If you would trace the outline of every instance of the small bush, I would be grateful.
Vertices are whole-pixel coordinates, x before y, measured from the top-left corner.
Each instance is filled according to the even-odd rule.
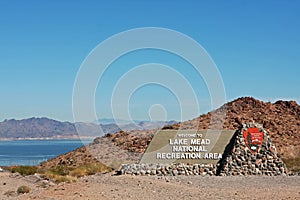
[[[93,175],[97,173],[102,172],[100,173],[110,172],[112,169],[101,163],[94,163],[92,164],[88,164],[82,165],[70,171],[69,175],[77,177],[82,177],[88,175]]]
[[[29,193],[31,189],[27,186],[23,185],[21,186],[17,189],[17,193],[20,194],[22,194]]]
[[[300,172],[300,157],[295,157],[297,158],[283,159],[283,160],[289,170],[293,172]]]
[[[92,175],[100,172],[103,173],[112,171],[112,169],[101,163],[94,163],[96,164],[85,165],[85,166],[87,169],[87,175]]]
[[[77,180],[77,178],[82,177],[88,175],[92,175],[101,172],[103,173],[112,171],[113,170],[109,167],[103,164],[98,162],[93,162],[95,163],[86,163],[77,167],[64,165],[59,165],[49,169],[39,169],[39,172],[43,178],[50,179],[51,179],[57,183],[63,182],[67,182],[69,183],[78,181]]]
[[[50,169],[50,171],[54,174],[62,176],[68,175],[69,173],[69,168],[67,166],[61,165],[59,165],[54,168]]]
[[[76,179],[78,178],[67,175],[64,176],[60,175],[54,174],[50,171],[48,171],[42,176],[45,178],[53,180],[56,183],[66,182],[68,183],[75,182],[78,180]]]
[[[54,179],[56,183],[66,182],[69,183],[75,182],[78,180],[76,179],[78,178],[74,177],[68,175],[66,176],[55,176]]]
[[[82,177],[86,175],[87,175],[87,169],[84,167],[79,167],[75,169],[71,171],[70,171],[69,175],[75,177]]]
[[[16,173],[17,172],[21,174],[22,175],[26,175],[24,176],[31,175],[32,175],[36,173],[37,171],[37,167],[33,166],[14,166],[16,167],[12,167],[11,170],[12,173]]]

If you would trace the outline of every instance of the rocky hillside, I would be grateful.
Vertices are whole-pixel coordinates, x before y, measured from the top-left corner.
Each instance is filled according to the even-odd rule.
[[[254,122],[261,124],[270,133],[272,141],[273,141],[283,158],[287,159],[292,158],[300,158],[300,106],[294,101],[278,101],[274,103],[260,101],[250,97],[243,97],[235,100],[224,105],[218,109],[201,116],[195,119],[165,127],[165,129],[219,129],[236,130],[241,123]],[[134,134],[122,131],[109,136],[113,142],[125,149],[137,152],[144,152],[148,145],[155,131],[142,132]],[[222,113],[225,112],[225,119],[222,121]],[[212,121],[212,116],[215,116]]]
[[[177,129],[186,129],[190,127],[198,127],[198,129],[207,129],[211,127],[213,128],[219,123],[213,121],[211,126],[210,124],[211,116],[216,113],[216,115],[225,110],[226,116],[223,127],[223,129],[237,129],[240,123],[255,122],[261,124],[270,133],[272,141],[274,142],[281,155],[286,158],[296,157],[300,157],[300,106],[294,101],[278,101],[274,103],[260,101],[250,97],[243,98],[240,98],[224,105],[215,111],[209,113],[192,120],[171,126],[170,128]]]
[[[237,99],[224,105],[218,109],[201,116],[192,120],[164,127],[166,129],[230,129],[237,129],[241,123],[251,122],[255,122],[263,125],[264,129],[269,133],[271,138],[284,161],[294,160],[289,166],[295,170],[299,170],[300,148],[300,106],[294,101],[278,101],[274,103],[260,101],[250,97],[246,97]],[[141,131],[137,130],[127,131],[120,131],[114,134],[108,134],[104,137],[95,139],[93,144],[88,147],[89,151],[84,147],[64,155],[58,157],[48,162],[43,163],[43,165],[54,166],[62,162],[63,161],[72,160],[73,165],[84,159],[94,157],[93,155],[98,155],[97,157],[100,161],[106,163],[110,160],[115,158],[127,160],[135,160],[129,156],[134,156],[137,160],[146,149],[157,129],[145,130]],[[223,121],[220,116],[222,112],[225,112],[225,120]],[[211,115],[216,115],[217,117],[211,122]],[[128,156],[127,157],[126,152],[131,152],[134,153]],[[110,149],[116,149],[111,154]],[[122,148],[118,150],[115,146]],[[121,150],[125,152],[119,153]]]

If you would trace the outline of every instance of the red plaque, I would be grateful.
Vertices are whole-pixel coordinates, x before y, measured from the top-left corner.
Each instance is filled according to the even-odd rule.
[[[246,145],[251,151],[253,153],[254,153],[258,152],[262,144],[264,137],[264,133],[262,132],[257,128],[248,128],[247,130],[243,132],[244,138]]]

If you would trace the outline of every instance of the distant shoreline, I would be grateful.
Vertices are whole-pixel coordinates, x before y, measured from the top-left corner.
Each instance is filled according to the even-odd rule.
[[[48,160],[67,153],[79,148],[83,147],[93,142],[93,140],[83,140],[85,139],[79,140],[74,138],[72,139],[49,139],[51,138],[43,139],[39,138],[39,140],[31,140],[33,139],[27,140],[9,140],[4,140],[0,141],[0,153],[1,151],[0,160],[0,166],[17,166],[15,165],[24,166],[34,166],[38,165],[42,162],[44,162]]]

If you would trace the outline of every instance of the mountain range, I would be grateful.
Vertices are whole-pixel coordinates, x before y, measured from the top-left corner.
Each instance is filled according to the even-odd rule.
[[[177,122],[173,121],[169,121],[165,122],[159,121],[155,122],[143,121],[138,121],[138,123],[125,123],[118,126],[117,124],[113,123],[100,124],[79,122],[75,123],[67,122],[63,122],[43,117],[41,118],[37,118],[33,117],[33,118],[18,120],[14,119],[6,120],[0,123],[0,139],[20,139],[27,138],[25,139],[36,138],[42,139],[45,138],[78,138],[78,131],[80,134],[80,136],[89,137],[95,137],[103,135],[109,133],[114,133],[121,130],[144,130],[160,128],[166,125],[171,125]]]

